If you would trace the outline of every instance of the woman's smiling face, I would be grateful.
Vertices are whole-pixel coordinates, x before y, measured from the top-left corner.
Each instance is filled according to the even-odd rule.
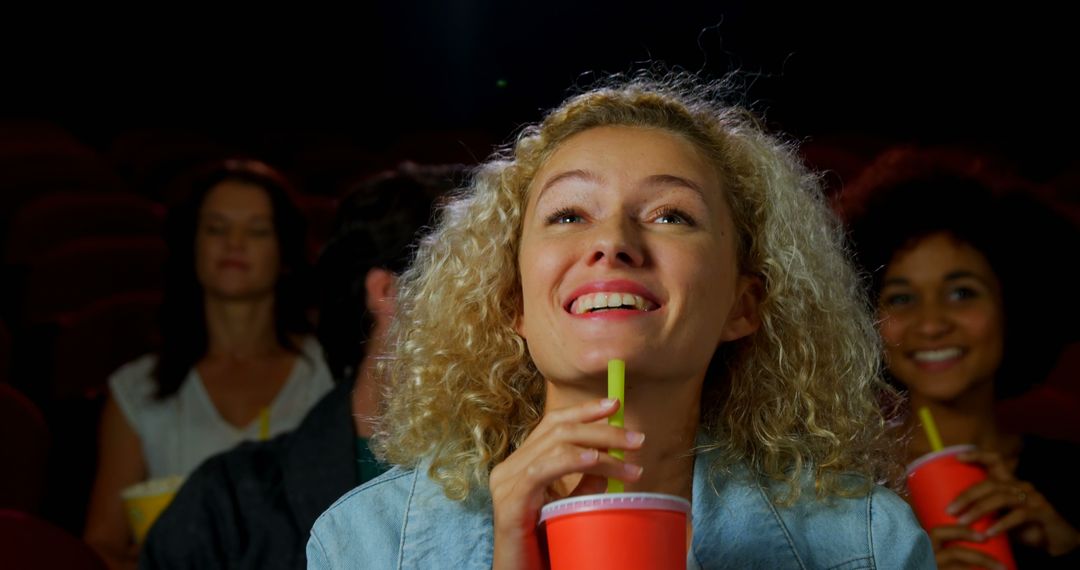
[[[757,325],[754,280],[738,274],[733,220],[717,172],[693,144],[681,136],[659,129],[614,126],[592,128],[566,139],[540,168],[529,187],[518,260],[524,305],[516,326],[540,372],[550,381],[568,381],[602,375],[610,358],[622,358],[634,374],[653,377],[702,378],[718,345],[753,332]]]
[[[983,254],[973,247],[945,233],[935,233],[921,239],[909,248],[896,253],[887,268],[879,298],[880,329],[891,373],[914,393],[924,397],[944,401],[955,399],[977,386],[990,385],[1002,361],[1004,340],[1004,316],[1001,286],[996,275]]]

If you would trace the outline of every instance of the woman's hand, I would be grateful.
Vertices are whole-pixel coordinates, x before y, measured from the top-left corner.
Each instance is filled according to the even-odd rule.
[[[1029,483],[1017,480],[997,453],[984,451],[974,451],[958,455],[959,460],[983,465],[987,469],[988,479],[965,490],[948,508],[948,512],[958,518],[958,524],[967,526],[987,514],[996,514],[998,520],[984,533],[988,538],[1008,531],[1024,544],[1044,551],[1053,556],[1063,555],[1080,546],[1080,533],[1062,518],[1042,494]]]
[[[955,541],[982,542],[986,538],[967,526],[957,525],[947,525],[934,528],[928,532],[934,552],[937,565],[940,570],[965,570],[975,567],[999,570],[1005,570],[1005,566],[986,553],[954,544],[946,546],[946,543],[955,543]]]
[[[569,496],[603,492],[609,477],[632,483],[640,478],[642,467],[614,459],[606,452],[610,449],[635,450],[640,448],[645,434],[596,422],[612,415],[618,409],[619,401],[605,399],[549,412],[519,448],[491,471],[490,485],[494,507],[494,569],[537,569],[546,567],[546,553],[542,551],[537,526],[540,511],[545,503],[564,497],[552,487],[566,475],[584,474]]]

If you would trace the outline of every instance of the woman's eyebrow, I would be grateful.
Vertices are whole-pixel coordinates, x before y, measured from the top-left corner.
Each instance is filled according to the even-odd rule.
[[[675,175],[669,174],[657,174],[646,177],[645,185],[650,186],[681,186],[692,190],[703,196],[704,196],[703,190],[699,184],[689,179]]]
[[[260,221],[273,221],[273,214],[265,214],[259,213],[248,215],[242,218],[238,216],[232,216],[233,212],[223,210],[221,211],[208,211],[200,215],[200,219],[211,220],[216,220],[229,221],[233,219],[253,222]]]
[[[587,182],[598,183],[602,182],[602,178],[597,174],[590,171],[579,169],[574,169],[557,174],[548,179],[541,188],[537,197],[538,201],[539,199],[547,189],[559,183],[569,180],[579,180]]]
[[[966,279],[972,279],[989,286],[989,281],[983,276],[968,270],[958,270],[947,273],[942,280],[946,282]],[[902,286],[910,285],[910,281],[906,278],[902,277],[892,277],[887,279],[882,283],[882,287],[893,285]]]
[[[945,277],[945,281],[951,281],[970,278],[987,286],[990,286],[990,281],[984,276],[969,270],[959,270],[948,273]]]
[[[557,174],[548,179],[543,185],[537,198],[539,199],[547,189],[559,183],[569,180],[579,180],[587,182],[598,183],[603,181],[602,177],[593,172],[580,169],[574,169]],[[671,174],[656,174],[647,177],[644,182],[644,186],[680,186],[693,190],[699,194],[704,195],[700,184],[688,178]]]

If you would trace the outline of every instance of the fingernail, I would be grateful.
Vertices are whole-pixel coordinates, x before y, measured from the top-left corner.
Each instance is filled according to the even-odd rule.
[[[954,504],[950,504],[945,509],[946,513],[954,517],[958,510],[957,506]]]
[[[587,463],[593,463],[597,461],[599,457],[599,451],[596,449],[589,449],[581,453],[581,459]]]
[[[628,475],[635,478],[639,477],[643,473],[643,468],[644,467],[629,463],[624,463],[623,468],[624,472]]]
[[[987,536],[981,533],[976,532],[972,532],[972,540],[976,542],[983,542],[986,540]]]
[[[638,445],[642,444],[645,438],[645,434],[641,432],[631,431],[626,431],[626,437],[627,441],[632,445]]]
[[[617,399],[606,398],[601,400],[600,404],[601,408],[605,409],[609,409],[613,407],[617,404]]]
[[[966,525],[970,523],[971,521],[971,516],[967,514],[964,515],[957,518],[957,523],[961,525]]]

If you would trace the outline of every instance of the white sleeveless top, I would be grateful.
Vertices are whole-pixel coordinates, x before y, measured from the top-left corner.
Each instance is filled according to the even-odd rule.
[[[321,347],[313,337],[306,337],[290,374],[266,412],[243,428],[237,428],[222,418],[212,401],[196,369],[192,368],[176,393],[163,400],[154,399],[156,384],[152,376],[156,355],[146,355],[123,366],[110,377],[108,382],[112,396],[140,440],[150,479],[174,475],[186,476],[210,456],[229,449],[243,441],[272,437],[296,428],[312,406],[333,387],[332,377],[323,359]]]

